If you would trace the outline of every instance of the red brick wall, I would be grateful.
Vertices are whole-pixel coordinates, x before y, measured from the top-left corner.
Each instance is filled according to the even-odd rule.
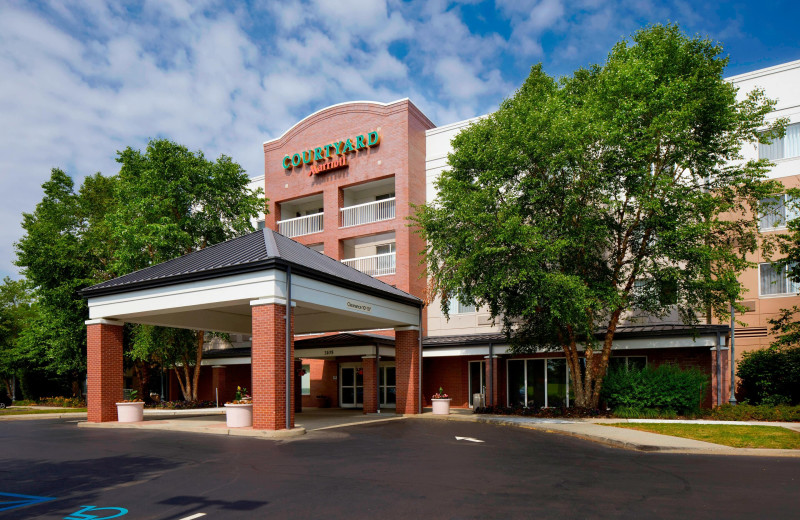
[[[268,228],[277,230],[277,223],[281,218],[279,209],[282,202],[322,193],[324,210],[324,232],[294,238],[305,245],[324,243],[324,254],[341,261],[344,240],[388,232],[395,232],[397,273],[393,276],[382,276],[380,280],[420,297],[424,296],[425,284],[419,259],[424,244],[408,225],[406,218],[410,213],[412,204],[423,204],[426,200],[425,157],[426,144],[425,130],[435,126],[410,101],[405,100],[386,106],[370,103],[348,103],[326,109],[300,122],[279,139],[264,144],[265,170],[265,189],[269,213],[264,221]],[[367,182],[393,177],[395,182],[396,219],[340,229],[340,209],[343,204],[342,189]],[[310,164],[287,170],[282,167],[282,157],[379,129],[381,137],[380,145],[348,154],[348,168],[309,176]]]
[[[401,414],[414,414],[419,413],[419,391],[420,387],[419,374],[419,331],[397,331],[395,337],[396,377],[396,390],[397,394],[396,413]]]
[[[293,388],[295,375],[294,370],[290,370],[290,381],[286,380],[285,368],[287,360],[285,354],[285,306],[273,304],[252,306],[252,362],[253,428],[258,429],[278,430],[286,428],[286,412],[285,399],[287,387]],[[290,357],[289,362],[293,368],[294,347],[293,330],[293,314],[292,312]],[[294,407],[293,402],[290,407],[289,427],[294,427]]]
[[[377,381],[376,358],[365,358],[362,360],[363,374],[363,409],[364,413],[376,413],[378,404]]]
[[[116,403],[123,400],[123,326],[103,324],[89,324],[87,328],[87,390],[88,422],[108,422],[117,420],[117,414]]]

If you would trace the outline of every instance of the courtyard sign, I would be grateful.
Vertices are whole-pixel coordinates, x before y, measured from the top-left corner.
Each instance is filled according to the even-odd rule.
[[[347,166],[347,154],[367,148],[378,146],[380,142],[380,135],[376,130],[365,134],[358,135],[353,139],[346,139],[285,156],[282,161],[283,168],[287,170],[311,163],[309,175],[316,174]],[[340,156],[331,159],[331,155]],[[315,164],[319,161],[325,161],[320,164]]]

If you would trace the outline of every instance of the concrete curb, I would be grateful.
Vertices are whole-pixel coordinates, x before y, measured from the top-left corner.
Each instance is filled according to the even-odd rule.
[[[78,427],[83,428],[114,429],[127,429],[161,431],[177,431],[187,433],[197,433],[221,435],[277,440],[301,436],[306,434],[306,429],[301,427],[296,427],[290,430],[259,430],[221,427],[189,426],[174,424],[153,423],[149,420],[136,423],[121,423],[115,422],[99,423],[79,422]]]
[[[29,420],[59,419],[68,418],[84,418],[87,416],[87,412],[70,412],[68,413],[53,413],[31,414],[9,415],[4,415],[0,416],[0,421]]]

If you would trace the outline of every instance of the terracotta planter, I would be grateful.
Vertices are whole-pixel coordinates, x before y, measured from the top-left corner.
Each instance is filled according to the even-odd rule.
[[[450,407],[451,399],[450,398],[446,399],[432,399],[433,414],[440,415],[449,415],[450,411]]]
[[[252,403],[248,404],[236,404],[228,403],[224,405],[226,409],[226,420],[227,426],[233,428],[248,427],[252,427],[253,421],[253,407]]]
[[[144,402],[120,402],[116,403],[118,411],[118,422],[122,423],[139,422],[143,421],[143,410]]]

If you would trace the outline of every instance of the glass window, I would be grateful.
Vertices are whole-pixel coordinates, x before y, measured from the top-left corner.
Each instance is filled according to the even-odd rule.
[[[510,406],[522,406],[526,402],[525,397],[526,393],[525,386],[525,360],[508,360],[508,398]]]
[[[776,229],[785,227],[788,221],[793,220],[799,216],[795,201],[790,197],[786,195],[780,195],[761,200],[762,210],[760,217],[759,228],[762,230]]]
[[[258,220],[257,223],[257,230],[261,230],[265,228],[265,220]]]
[[[567,404],[566,395],[567,397],[567,380],[566,359],[547,359],[547,407],[565,407]]]
[[[475,305],[462,303],[459,299],[460,297],[457,295],[450,298],[449,303],[450,314],[462,314],[473,313],[477,311]]]
[[[759,159],[775,160],[779,159],[796,157],[800,156],[800,123],[787,125],[785,134],[783,138],[775,138],[771,144],[763,144],[759,143]]]
[[[545,359],[529,359],[527,362],[527,406],[539,408],[547,405],[546,402],[545,391],[546,387],[545,382]]]
[[[311,382],[310,365],[302,365],[301,376],[301,385],[302,395],[311,395],[311,390],[310,386]]]
[[[759,265],[760,295],[764,296],[788,294],[794,294],[798,292],[798,284],[788,278],[787,266],[773,263],[765,263]]]

